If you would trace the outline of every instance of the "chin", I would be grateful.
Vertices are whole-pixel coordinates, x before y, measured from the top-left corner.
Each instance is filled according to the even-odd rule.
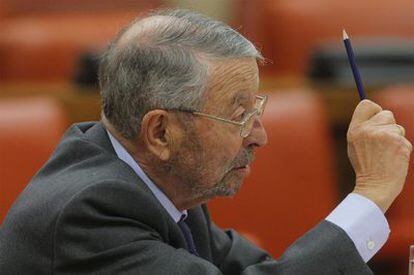
[[[198,188],[198,192],[196,191],[199,195],[199,197],[205,199],[209,200],[218,197],[233,197],[237,193],[241,186],[243,182],[245,177],[237,173],[228,173],[220,180],[214,185],[208,188]]]
[[[243,179],[237,179],[239,180],[234,180],[230,182],[223,182],[221,188],[219,188],[218,196],[229,197],[233,197],[237,192],[240,188],[243,182]]]

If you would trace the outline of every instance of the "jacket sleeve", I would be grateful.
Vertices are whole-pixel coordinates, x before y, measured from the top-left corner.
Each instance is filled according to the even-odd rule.
[[[323,222],[306,234],[289,248],[279,261],[273,259],[265,252],[252,244],[234,231],[224,231],[208,221],[213,263],[191,254],[184,249],[176,248],[171,245],[170,232],[166,217],[154,217],[154,213],[162,214],[159,207],[139,192],[135,184],[125,184],[120,189],[120,182],[107,181],[87,187],[72,197],[59,212],[53,229],[53,260],[51,268],[53,274],[199,274],[242,274],[246,275],[257,274],[372,274],[357,252],[352,242],[340,228],[328,222]]]
[[[308,232],[299,239],[288,248],[279,260],[272,259],[267,253],[252,244],[233,230],[223,231],[217,227],[214,223],[211,223],[211,231],[213,243],[212,247],[215,263],[224,274],[241,274],[245,275],[262,274],[304,274],[308,275],[331,274],[373,274],[361,257],[352,241],[342,229],[331,222],[323,221]]]

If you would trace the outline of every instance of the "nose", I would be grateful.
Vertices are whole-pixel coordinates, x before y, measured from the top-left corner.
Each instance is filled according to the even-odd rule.
[[[243,142],[243,146],[246,148],[251,146],[260,147],[266,145],[268,140],[266,131],[260,119],[259,118],[255,120],[250,135],[245,138]]]

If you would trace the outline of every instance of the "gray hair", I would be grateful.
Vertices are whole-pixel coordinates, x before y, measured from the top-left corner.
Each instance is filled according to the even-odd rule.
[[[124,138],[132,139],[137,137],[143,116],[152,109],[166,109],[199,110],[203,103],[203,94],[207,87],[209,61],[220,58],[233,58],[252,57],[263,61],[262,56],[252,43],[239,33],[223,23],[188,10],[175,9],[173,10],[162,10],[151,14],[147,17],[137,19],[122,30],[109,45],[102,57],[99,68],[99,81],[102,99],[102,116],[110,122]]]

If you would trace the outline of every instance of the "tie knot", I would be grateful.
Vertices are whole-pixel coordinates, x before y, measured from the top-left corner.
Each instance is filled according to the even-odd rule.
[[[177,222],[180,223],[185,222],[185,219],[188,217],[184,214],[182,214],[179,221]]]

